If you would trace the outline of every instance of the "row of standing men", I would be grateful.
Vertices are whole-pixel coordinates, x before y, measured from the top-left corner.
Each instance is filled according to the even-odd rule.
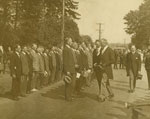
[[[70,44],[71,49],[73,52],[72,57],[70,57],[64,56],[65,54],[65,47],[63,51],[61,47],[44,47],[40,45],[38,47],[37,44],[32,44],[31,46],[27,46],[25,45],[21,47],[20,45],[16,45],[13,52],[11,53],[10,58],[10,70],[12,78],[12,91],[11,89],[13,99],[18,101],[19,97],[18,99],[19,96],[25,97],[27,93],[29,93],[34,92],[39,90],[43,87],[49,85],[50,85],[60,80],[64,77],[65,70],[65,66],[64,62],[66,59],[67,65],[71,62],[71,66],[74,63],[75,69],[76,71],[81,73],[83,77],[84,78],[80,78],[80,80],[76,81],[75,88],[75,92],[77,93],[86,86],[88,85],[89,86],[91,82],[93,60],[92,62],[92,50],[91,45],[84,42],[79,45],[75,42],[74,42]],[[68,68],[72,70],[70,65]],[[72,88],[70,88],[69,91],[70,92]],[[73,63],[71,59],[73,58]]]
[[[12,92],[13,99],[18,100],[18,96],[22,96],[25,97],[27,93],[35,92],[43,87],[51,84],[61,79],[62,75],[62,52],[61,48],[57,47],[52,47],[49,51],[49,48],[45,48],[42,46],[37,46],[36,44],[32,44],[32,46],[24,46],[16,45],[13,52],[11,53],[10,58],[10,70],[12,78],[12,88],[11,92]]]

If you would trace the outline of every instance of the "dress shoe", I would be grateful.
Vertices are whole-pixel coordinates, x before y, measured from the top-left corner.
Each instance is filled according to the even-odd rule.
[[[22,97],[26,97],[27,96],[23,94],[19,95]]]
[[[12,98],[14,101],[18,101],[20,99],[18,97],[14,97]]]
[[[114,94],[110,94],[109,97],[109,98],[113,98],[114,96]]]
[[[98,103],[99,102],[104,102],[105,101],[105,97],[99,96],[97,96]]]
[[[133,90],[128,90],[129,93],[133,93],[135,91]]]

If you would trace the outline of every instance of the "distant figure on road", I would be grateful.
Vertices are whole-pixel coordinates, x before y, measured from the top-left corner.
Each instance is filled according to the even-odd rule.
[[[124,68],[124,58],[123,60],[124,56],[122,49],[119,53],[119,58],[120,60],[119,64],[119,68],[122,69]]]
[[[141,74],[141,59],[140,55],[136,52],[136,48],[135,45],[131,45],[130,49],[131,51],[131,52],[127,54],[127,62],[126,66],[127,70],[127,76],[129,76],[130,81],[129,82],[130,88],[129,92],[132,93],[135,91],[136,83],[136,81],[138,74]]]
[[[118,69],[118,65],[117,67],[118,63],[118,51],[116,50],[114,50],[115,60],[114,65],[114,69]]]

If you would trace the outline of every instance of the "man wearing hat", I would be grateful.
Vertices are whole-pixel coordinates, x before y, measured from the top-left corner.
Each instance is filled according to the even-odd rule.
[[[72,43],[72,39],[70,38],[66,38],[65,41],[65,45],[63,51],[63,71],[65,75],[64,82],[65,80],[65,99],[68,101],[72,101],[72,96],[75,86],[75,80],[76,76],[75,67],[75,60],[73,56],[73,51],[71,47]]]

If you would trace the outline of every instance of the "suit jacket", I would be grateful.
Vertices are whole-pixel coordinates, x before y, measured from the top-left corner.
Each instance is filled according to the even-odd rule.
[[[27,52],[29,53],[26,53],[27,57],[28,57],[28,61],[29,71],[29,75],[32,75],[33,71],[33,62],[31,53]]]
[[[38,53],[37,53],[33,50],[32,49],[31,53],[33,64],[33,71],[39,71],[40,70],[39,63],[39,58]]]
[[[99,65],[101,61],[100,56],[100,52],[97,56],[97,49],[94,49],[93,54],[93,67],[94,65],[94,64],[98,64]],[[98,70],[99,72],[100,68],[96,67],[94,67],[94,70],[97,71]]]
[[[148,51],[145,56],[145,68],[146,70],[150,70],[150,51]]]
[[[19,55],[15,52],[13,53],[12,53],[10,61],[10,65],[11,75],[16,75],[17,79],[20,79],[22,74],[22,68],[21,59],[20,55]]]
[[[65,73],[70,72],[71,73],[75,73],[75,63],[73,54],[73,50],[70,48],[66,46],[65,46],[63,50],[63,72]]]
[[[112,49],[108,47],[107,48],[104,52],[104,53],[101,54],[100,59],[101,57],[101,62],[104,67],[103,66],[104,70],[108,76],[109,79],[113,79],[113,73],[112,68],[112,64],[114,64],[115,60],[114,53]]]
[[[52,51],[51,50],[50,57],[50,68],[51,70],[56,69],[56,56],[54,52]]]
[[[43,55],[44,57],[45,70],[49,73],[50,71],[49,64],[49,60],[50,62],[48,54],[43,53],[45,54]]]
[[[38,53],[39,61],[39,71],[40,73],[44,73],[45,71],[45,66],[43,54]]]
[[[55,53],[56,61],[56,70],[59,71],[60,69],[60,58],[58,53]]]
[[[86,51],[80,50],[80,65],[82,70],[90,68],[88,66],[88,58],[85,52]]]
[[[58,52],[55,54],[56,58],[56,69],[57,71],[61,71],[62,69],[62,54],[59,52]]]
[[[129,74],[130,69],[133,73],[135,77],[136,76],[138,75],[138,71],[141,71],[141,59],[140,54],[136,53],[132,54],[131,52],[127,54],[127,62],[126,66],[127,70],[127,75],[129,75]]]
[[[22,75],[28,75],[29,74],[29,70],[28,57],[26,53],[22,52],[20,55],[21,59],[22,71]]]

